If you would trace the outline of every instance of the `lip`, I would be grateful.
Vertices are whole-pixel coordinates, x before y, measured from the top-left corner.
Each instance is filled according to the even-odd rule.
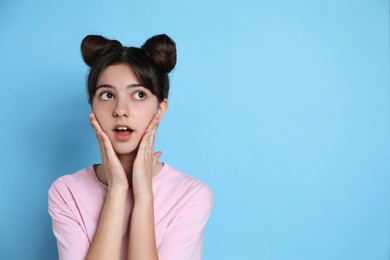
[[[123,124],[119,124],[114,127],[113,131],[115,139],[119,141],[126,141],[130,139],[133,134],[134,130],[128,126]],[[127,131],[116,131],[117,127],[118,128],[121,127],[125,127],[129,130]]]
[[[116,131],[114,130],[120,127],[125,127],[131,130],[132,131],[134,130],[129,126],[125,124],[118,124],[114,126],[113,130]]]

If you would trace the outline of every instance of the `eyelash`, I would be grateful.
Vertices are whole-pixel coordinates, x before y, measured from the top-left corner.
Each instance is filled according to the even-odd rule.
[[[133,94],[133,98],[137,100],[144,100],[146,97],[147,96],[145,92],[141,91],[138,91]],[[143,97],[142,98],[138,97],[138,96],[140,93]]]
[[[111,93],[109,92],[104,92],[99,95],[100,99],[104,100],[108,100],[112,98],[113,97],[115,96]],[[110,98],[106,98],[102,97],[105,95],[109,95],[113,96]]]
[[[133,95],[132,93],[132,97],[136,100],[140,101],[146,99],[147,95],[145,92],[141,91],[136,91]],[[110,92],[104,92],[99,95],[100,99],[105,100],[109,100],[115,97],[115,95]],[[110,98],[106,97],[107,98],[103,97],[105,95],[111,95],[111,97]],[[141,94],[144,97],[138,97],[140,96],[137,96]]]

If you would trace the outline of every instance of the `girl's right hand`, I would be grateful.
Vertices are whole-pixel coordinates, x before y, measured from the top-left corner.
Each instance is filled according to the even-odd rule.
[[[101,157],[103,169],[107,180],[107,184],[109,189],[123,189],[128,190],[129,186],[128,180],[122,165],[116,154],[108,137],[101,127],[94,113],[90,113],[90,122],[92,126],[97,139]]]

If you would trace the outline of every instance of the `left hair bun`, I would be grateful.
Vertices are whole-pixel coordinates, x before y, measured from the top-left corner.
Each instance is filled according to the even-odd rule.
[[[119,41],[115,40],[110,40],[102,36],[98,35],[88,35],[82,40],[81,47],[81,53],[84,61],[88,66],[92,67],[94,63],[97,59],[103,55],[108,51],[114,48],[122,47],[122,45]]]

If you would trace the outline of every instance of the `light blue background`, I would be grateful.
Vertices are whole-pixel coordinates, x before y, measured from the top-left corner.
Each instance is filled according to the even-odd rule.
[[[120,40],[126,45],[140,46],[149,36],[165,32],[177,42],[178,64],[172,74],[169,112],[160,127],[157,148],[164,151],[163,160],[209,184],[215,194],[215,207],[206,229],[204,260],[224,259],[311,260],[315,259],[388,260],[389,256],[390,140],[389,97],[389,2],[383,0],[277,1],[174,1],[49,1],[7,0],[0,3],[0,58],[1,100],[0,171],[1,177],[0,200],[1,210],[0,259],[53,259],[57,257],[56,246],[47,209],[47,191],[51,183],[61,175],[74,172],[100,160],[98,150],[88,122],[89,107],[85,95],[85,79],[87,68],[82,61],[79,51],[80,40],[87,34],[100,34]]]

